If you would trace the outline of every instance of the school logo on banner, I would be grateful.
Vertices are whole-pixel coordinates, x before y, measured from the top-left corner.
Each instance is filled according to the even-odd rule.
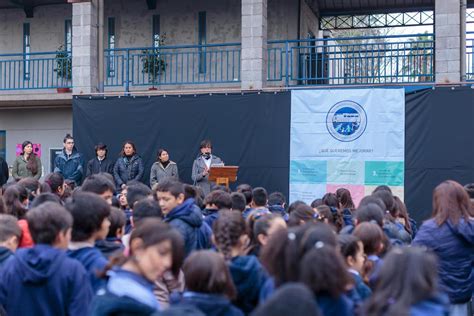
[[[365,111],[362,106],[355,102],[350,100],[345,100],[335,104],[329,111],[326,118],[326,123],[327,129],[331,136],[337,140],[343,142],[350,142],[355,140],[363,134],[367,125],[367,116]]]

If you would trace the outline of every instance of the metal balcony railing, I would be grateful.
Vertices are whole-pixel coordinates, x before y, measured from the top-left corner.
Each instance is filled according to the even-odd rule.
[[[467,32],[466,35],[466,80],[469,81],[474,81],[474,32]]]

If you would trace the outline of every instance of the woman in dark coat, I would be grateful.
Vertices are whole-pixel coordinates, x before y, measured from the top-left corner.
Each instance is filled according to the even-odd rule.
[[[126,141],[122,148],[121,156],[117,160],[114,167],[114,177],[118,190],[119,188],[123,189],[128,181],[133,180],[141,181],[144,171],[143,161],[141,157],[137,154],[136,149],[134,143],[130,141]]]

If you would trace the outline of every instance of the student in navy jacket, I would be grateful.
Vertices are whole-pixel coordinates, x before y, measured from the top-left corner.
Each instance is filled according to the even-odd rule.
[[[214,240],[216,248],[223,254],[228,263],[229,269],[234,283],[237,289],[237,298],[233,301],[245,314],[249,314],[258,304],[260,291],[268,277],[256,256],[246,255],[246,250],[249,240],[247,233],[246,224],[240,212],[225,210],[219,212],[219,215],[213,226]]]
[[[130,256],[121,260],[122,264],[107,273],[108,279],[107,285],[100,289],[94,299],[91,309],[91,315],[96,316],[119,315],[155,315],[161,309],[153,292],[154,282],[170,270],[177,278],[183,259],[183,241],[178,232],[169,225],[156,218],[148,218],[143,220],[138,227],[133,230],[130,240]]]
[[[179,305],[188,305],[195,306],[207,316],[243,316],[243,312],[231,304],[231,299],[235,298],[236,294],[236,290],[227,266],[223,257],[219,254],[215,252],[207,250],[208,251],[199,251],[195,252],[188,257],[184,263],[183,270],[185,277],[186,290],[179,301]]]
[[[67,257],[65,252],[70,238],[70,230],[72,223],[72,217],[63,207],[56,203],[47,202],[29,211],[27,217],[30,233],[36,245],[32,248],[19,249],[14,256],[6,262],[0,275],[0,304],[8,315],[40,315],[45,316],[78,315],[88,315],[92,292],[86,272],[80,263]]]
[[[220,190],[216,190],[209,193],[204,200],[205,208],[202,212],[204,216],[204,220],[211,228],[213,223],[218,216],[218,211],[222,209],[232,209],[232,200],[230,194],[224,191]]]
[[[99,273],[103,271],[108,262],[99,249],[94,246],[95,242],[106,238],[110,224],[108,217],[110,213],[110,207],[105,200],[95,194],[87,192],[75,192],[70,200],[66,203],[66,207],[74,219],[72,231],[72,236],[67,255],[71,258],[78,260],[84,267],[88,273],[90,283],[94,292],[105,282],[98,277]]]
[[[96,157],[88,161],[87,166],[86,176],[89,176],[93,174],[104,173],[108,173],[113,175],[114,162],[107,157],[108,150],[106,145],[102,143],[98,143],[95,148]]]
[[[211,236],[212,232],[209,226],[203,220],[201,210],[196,206],[194,198],[189,198],[185,200],[184,191],[184,185],[176,180],[166,179],[156,185],[154,189],[154,196],[158,201],[159,205],[164,216],[164,221],[168,223],[179,231],[183,237],[185,244],[185,256],[188,256],[193,250],[208,249],[211,247]]]
[[[412,247],[406,247],[402,248],[395,248],[385,256],[385,260],[380,272],[381,272],[372,296],[366,302],[363,307],[362,315],[371,316],[396,316],[400,315],[421,316],[444,316],[449,315],[448,305],[449,301],[444,295],[440,295],[438,291],[437,268],[437,258],[431,253],[422,248]]]
[[[448,294],[451,305],[453,316],[457,308],[461,309],[459,315],[467,313],[467,305],[473,296],[474,273],[473,265],[474,259],[474,212],[467,193],[461,185],[453,181],[445,181],[435,188],[433,196],[433,214],[432,218],[424,222],[418,231],[413,244],[427,247],[433,250],[440,260],[438,269],[440,280],[440,288]]]

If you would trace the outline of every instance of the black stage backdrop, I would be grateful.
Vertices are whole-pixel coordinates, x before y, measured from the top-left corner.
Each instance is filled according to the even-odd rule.
[[[419,221],[430,217],[432,209],[432,197],[433,189],[442,181],[450,179],[457,181],[463,185],[474,182],[474,90],[469,87],[443,88],[435,88],[406,95],[405,173],[405,201],[412,216]]]
[[[150,168],[155,159],[157,148],[163,147],[168,149],[172,160],[177,161],[181,180],[191,184],[191,165],[199,150],[199,144],[202,139],[209,138],[213,141],[213,152],[222,158],[227,165],[240,165],[238,183],[248,183],[254,186],[264,186],[270,192],[277,190],[288,196],[289,183],[290,93],[266,94],[256,94],[149,97],[109,97],[105,98],[75,97],[73,101],[73,129],[77,147],[89,159],[94,157],[93,147],[99,140],[109,145],[109,157],[116,159],[125,139],[135,140],[140,155],[144,158],[146,167],[145,183],[148,183]],[[463,87],[429,89],[407,94],[406,98],[405,201],[412,216],[419,221],[431,215],[433,189],[444,180],[452,179],[464,184],[474,182],[474,89]]]
[[[238,175],[238,183],[247,183],[253,186],[264,186],[269,192],[280,191],[288,197],[289,167],[290,110],[290,93],[285,93],[244,94],[183,96],[131,97],[73,97],[73,133],[77,147],[87,160],[94,157],[94,145],[99,142],[105,142],[109,148],[108,156],[114,160],[118,157],[123,141],[130,140],[135,142],[139,155],[144,159],[145,167],[144,183],[149,184],[149,173],[159,148],[164,148],[169,151],[170,159],[177,163],[181,181],[192,184],[191,175],[192,164],[199,152],[199,145],[202,139],[211,139],[213,146],[213,153],[222,158],[226,165],[238,165],[240,169]]]

